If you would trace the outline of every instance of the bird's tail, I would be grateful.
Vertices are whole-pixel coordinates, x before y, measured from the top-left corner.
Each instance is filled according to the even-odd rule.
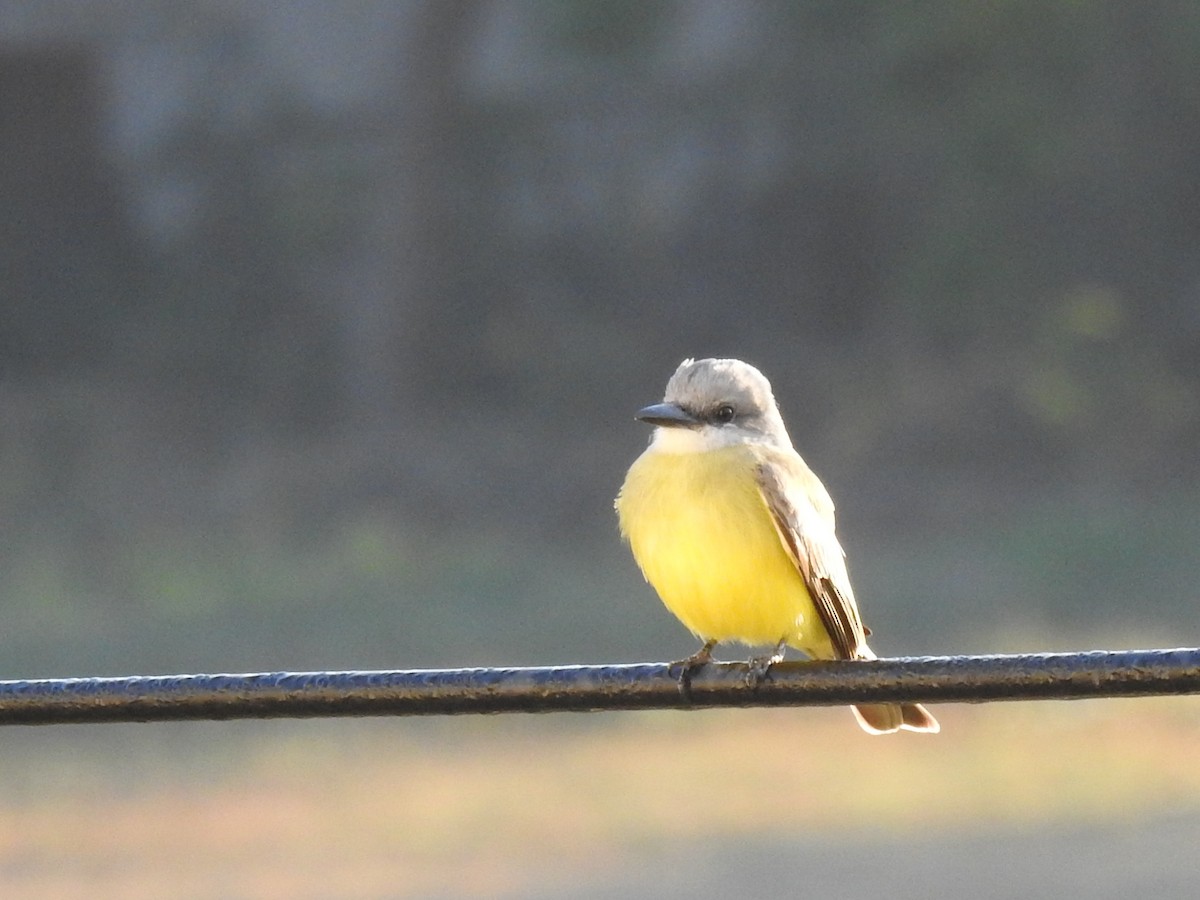
[[[922,733],[938,733],[941,727],[935,717],[922,705],[915,703],[903,704],[865,704],[851,707],[862,729],[871,734],[886,734],[904,730]],[[860,659],[872,660],[878,658],[865,643],[860,646],[858,653]]]
[[[867,732],[873,734],[884,734],[905,730],[922,733],[936,733],[940,731],[940,726],[935,717],[922,705],[913,703],[904,704],[867,704],[851,707],[861,727]]]

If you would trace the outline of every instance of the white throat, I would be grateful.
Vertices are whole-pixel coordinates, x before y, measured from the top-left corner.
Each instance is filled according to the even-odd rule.
[[[671,454],[684,454],[708,452],[739,444],[749,443],[754,439],[745,432],[737,428],[704,425],[698,428],[672,427],[657,426],[654,430],[650,448],[656,452]]]

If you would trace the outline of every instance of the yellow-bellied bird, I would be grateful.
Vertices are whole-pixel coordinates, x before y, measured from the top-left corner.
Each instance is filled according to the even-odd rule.
[[[720,641],[775,647],[773,655],[751,660],[749,680],[755,684],[790,646],[815,659],[873,659],[834,528],[834,507],[827,490],[794,449],[767,380],[755,367],[732,358],[683,361],[666,386],[664,402],[641,409],[636,418],[655,426],[649,448],[632,464],[615,504],[621,528],[644,575],[669,610],[705,644],[684,662],[684,676],[710,660],[712,648]],[[937,721],[921,704],[863,704],[853,708],[862,728],[872,733],[939,731]]]

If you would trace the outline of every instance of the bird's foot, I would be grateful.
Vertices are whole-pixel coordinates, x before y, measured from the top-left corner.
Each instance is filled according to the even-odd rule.
[[[712,651],[717,643],[715,639],[706,642],[697,652],[684,659],[673,662],[668,665],[668,673],[672,673],[677,669],[679,670],[678,681],[679,690],[683,697],[690,702],[691,698],[691,679],[695,672],[712,661]]]
[[[748,661],[745,682],[750,689],[756,689],[763,679],[767,677],[771,668],[784,659],[784,652],[785,642],[781,641],[776,647],[774,652],[768,656],[754,657]]]

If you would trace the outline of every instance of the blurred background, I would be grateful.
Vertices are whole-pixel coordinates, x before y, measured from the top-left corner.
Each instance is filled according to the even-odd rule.
[[[226,0],[0,1],[0,677],[603,662],[680,658],[695,642],[659,604],[617,538],[611,498],[649,435],[633,418],[685,356],[736,355],[771,377],[797,447],[832,491],[859,598],[882,655],[1195,645],[1200,498],[1200,9],[1192,2],[803,3],[702,0],[437,0],[273,3]],[[0,799],[0,884],[6,896],[253,897],[691,896],[706,890],[788,897],[804,886],[830,897],[980,895],[1189,895],[1200,816],[1196,708],[1185,700],[942,707],[943,736],[866,740],[843,709],[505,719],[82,727],[9,732]]]

